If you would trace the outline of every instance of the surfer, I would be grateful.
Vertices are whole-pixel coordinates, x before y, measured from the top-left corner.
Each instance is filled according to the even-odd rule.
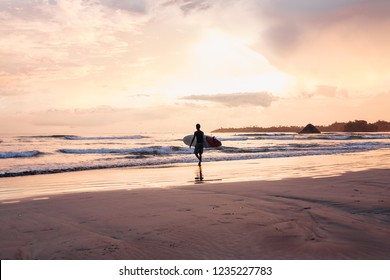
[[[197,157],[199,161],[198,165],[201,166],[204,143],[203,145],[204,134],[203,131],[200,130],[200,124],[196,124],[196,129],[197,129],[194,133],[194,135],[190,144],[190,149],[196,137],[196,143],[194,151],[195,156]]]

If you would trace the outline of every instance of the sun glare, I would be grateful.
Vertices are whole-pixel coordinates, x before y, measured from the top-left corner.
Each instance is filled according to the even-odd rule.
[[[221,92],[254,91],[272,91],[273,93],[282,94],[291,85],[292,77],[278,70],[261,54],[253,50],[245,44],[244,40],[239,38],[232,38],[218,31],[213,30],[205,33],[203,39],[193,46],[193,68],[194,76],[202,77],[213,91]]]

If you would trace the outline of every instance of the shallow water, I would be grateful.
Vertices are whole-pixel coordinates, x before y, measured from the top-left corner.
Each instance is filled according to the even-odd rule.
[[[156,187],[161,188],[190,185],[208,183],[238,182],[260,180],[279,180],[287,178],[309,177],[313,178],[335,176],[345,173],[373,169],[390,169],[390,149],[377,150],[355,153],[277,158],[266,158],[247,160],[234,160],[228,161],[206,162],[200,167],[195,162],[190,164],[176,164],[147,167],[135,167],[82,171],[40,175],[0,178],[0,202],[7,203],[15,202],[26,199],[46,199],[53,195],[80,192],[88,192],[112,190],[132,190],[138,188],[151,188]]]
[[[193,149],[184,144],[182,140],[185,134],[143,134],[141,135],[115,135],[85,136],[63,135],[5,136],[0,136],[0,177],[25,176],[37,174],[47,174],[122,167],[157,167],[184,166],[196,160],[193,154]],[[232,161],[249,161],[257,159],[296,158],[318,155],[338,155],[386,149],[390,149],[390,133],[328,133],[312,135],[302,135],[291,133],[244,133],[240,134],[220,134],[215,136],[222,141],[222,148],[206,149],[203,159],[207,163],[218,161],[223,166],[228,164]]]

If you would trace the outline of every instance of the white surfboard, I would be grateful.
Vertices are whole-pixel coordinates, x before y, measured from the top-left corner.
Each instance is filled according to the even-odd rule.
[[[219,147],[222,145],[221,141],[220,141],[214,137],[206,135],[204,135],[204,147],[207,148],[212,148]],[[187,145],[189,146],[194,136],[195,135],[188,135],[183,138],[183,142]],[[195,146],[197,142],[195,137],[194,141],[192,142],[192,146]]]

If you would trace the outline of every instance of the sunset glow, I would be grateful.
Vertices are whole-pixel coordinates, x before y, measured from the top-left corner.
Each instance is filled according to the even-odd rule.
[[[390,36],[390,2],[379,0],[300,1],[278,0],[255,1],[163,0],[156,1],[144,0],[78,0],[18,1],[0,0],[0,122],[3,133],[126,133],[193,130],[194,124],[200,122],[206,131],[221,127],[255,125],[259,126],[321,124],[359,119],[370,121],[389,120],[388,107],[390,103]]]

